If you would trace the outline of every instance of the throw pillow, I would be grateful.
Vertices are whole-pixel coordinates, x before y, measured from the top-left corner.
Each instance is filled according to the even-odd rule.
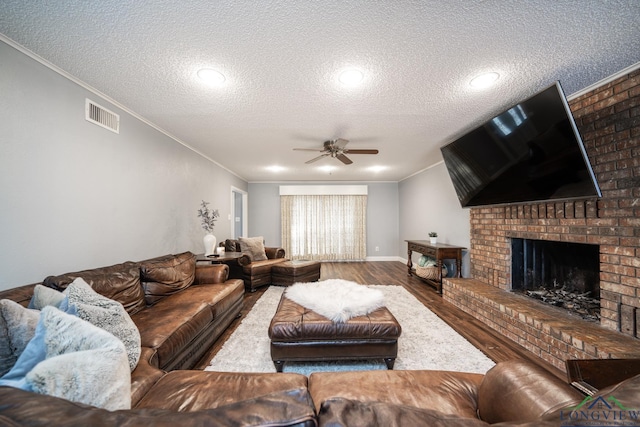
[[[268,259],[265,252],[264,243],[264,238],[260,236],[251,238],[240,237],[239,239],[241,251],[246,254],[250,257],[252,261],[259,261]]]
[[[0,385],[10,386],[37,393],[49,395],[110,410],[131,409],[131,378],[125,349],[121,341],[109,333],[75,316],[65,313],[53,306],[43,308],[34,336],[12,369],[0,379]]]
[[[64,298],[64,294],[51,288],[41,285],[36,285],[34,288],[34,293],[28,307],[33,309],[40,310],[47,306],[53,306],[58,307]]]
[[[23,352],[30,340],[33,338],[40,315],[40,311],[28,309],[17,303],[11,300],[4,299],[0,301],[0,376],[6,374],[14,365],[19,357]]]
[[[109,332],[121,340],[127,351],[129,363],[131,371],[135,368],[139,360],[141,349],[141,339],[139,331],[127,312],[119,302],[110,299],[96,292],[81,278],[76,278],[67,288],[64,292],[68,297],[70,305],[76,305],[78,317],[90,323]]]

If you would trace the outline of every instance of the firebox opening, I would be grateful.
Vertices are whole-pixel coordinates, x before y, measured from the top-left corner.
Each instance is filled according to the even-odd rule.
[[[512,291],[519,292],[548,304],[563,308],[570,313],[578,315],[587,320],[600,322],[599,257],[599,247],[595,245],[513,238],[511,242],[512,250]]]

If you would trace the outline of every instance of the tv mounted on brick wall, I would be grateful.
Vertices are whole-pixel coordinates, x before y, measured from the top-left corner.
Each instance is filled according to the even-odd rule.
[[[559,82],[499,114],[477,128],[441,148],[445,163],[462,207],[468,207],[543,201],[601,197],[601,193],[579,133]]]

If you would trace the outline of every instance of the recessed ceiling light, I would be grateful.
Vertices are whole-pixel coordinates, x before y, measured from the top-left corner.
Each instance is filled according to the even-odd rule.
[[[497,81],[500,76],[497,72],[487,72],[489,73],[482,74],[472,79],[469,84],[473,87],[483,89],[481,88],[486,88],[492,85]]]
[[[366,169],[369,171],[375,173],[381,172],[387,169],[387,167],[385,166],[378,165],[376,166],[372,166]]]
[[[341,72],[338,79],[343,85],[348,86],[354,86],[362,82],[364,78],[364,74],[362,71],[355,69],[348,69]]]
[[[203,81],[208,84],[214,86],[218,86],[224,83],[226,79],[224,75],[218,71],[211,69],[206,68],[204,69],[200,69],[197,73],[198,77]]]
[[[274,166],[269,166],[265,168],[270,171],[275,173],[284,171],[286,168],[282,166],[276,165],[272,165]]]

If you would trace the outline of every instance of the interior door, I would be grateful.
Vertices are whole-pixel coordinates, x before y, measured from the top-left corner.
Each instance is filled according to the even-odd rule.
[[[247,217],[248,219],[247,210],[247,206],[248,194],[244,191],[236,188],[232,188],[231,195],[231,216],[232,224],[231,228],[232,232],[232,238],[247,237]]]

